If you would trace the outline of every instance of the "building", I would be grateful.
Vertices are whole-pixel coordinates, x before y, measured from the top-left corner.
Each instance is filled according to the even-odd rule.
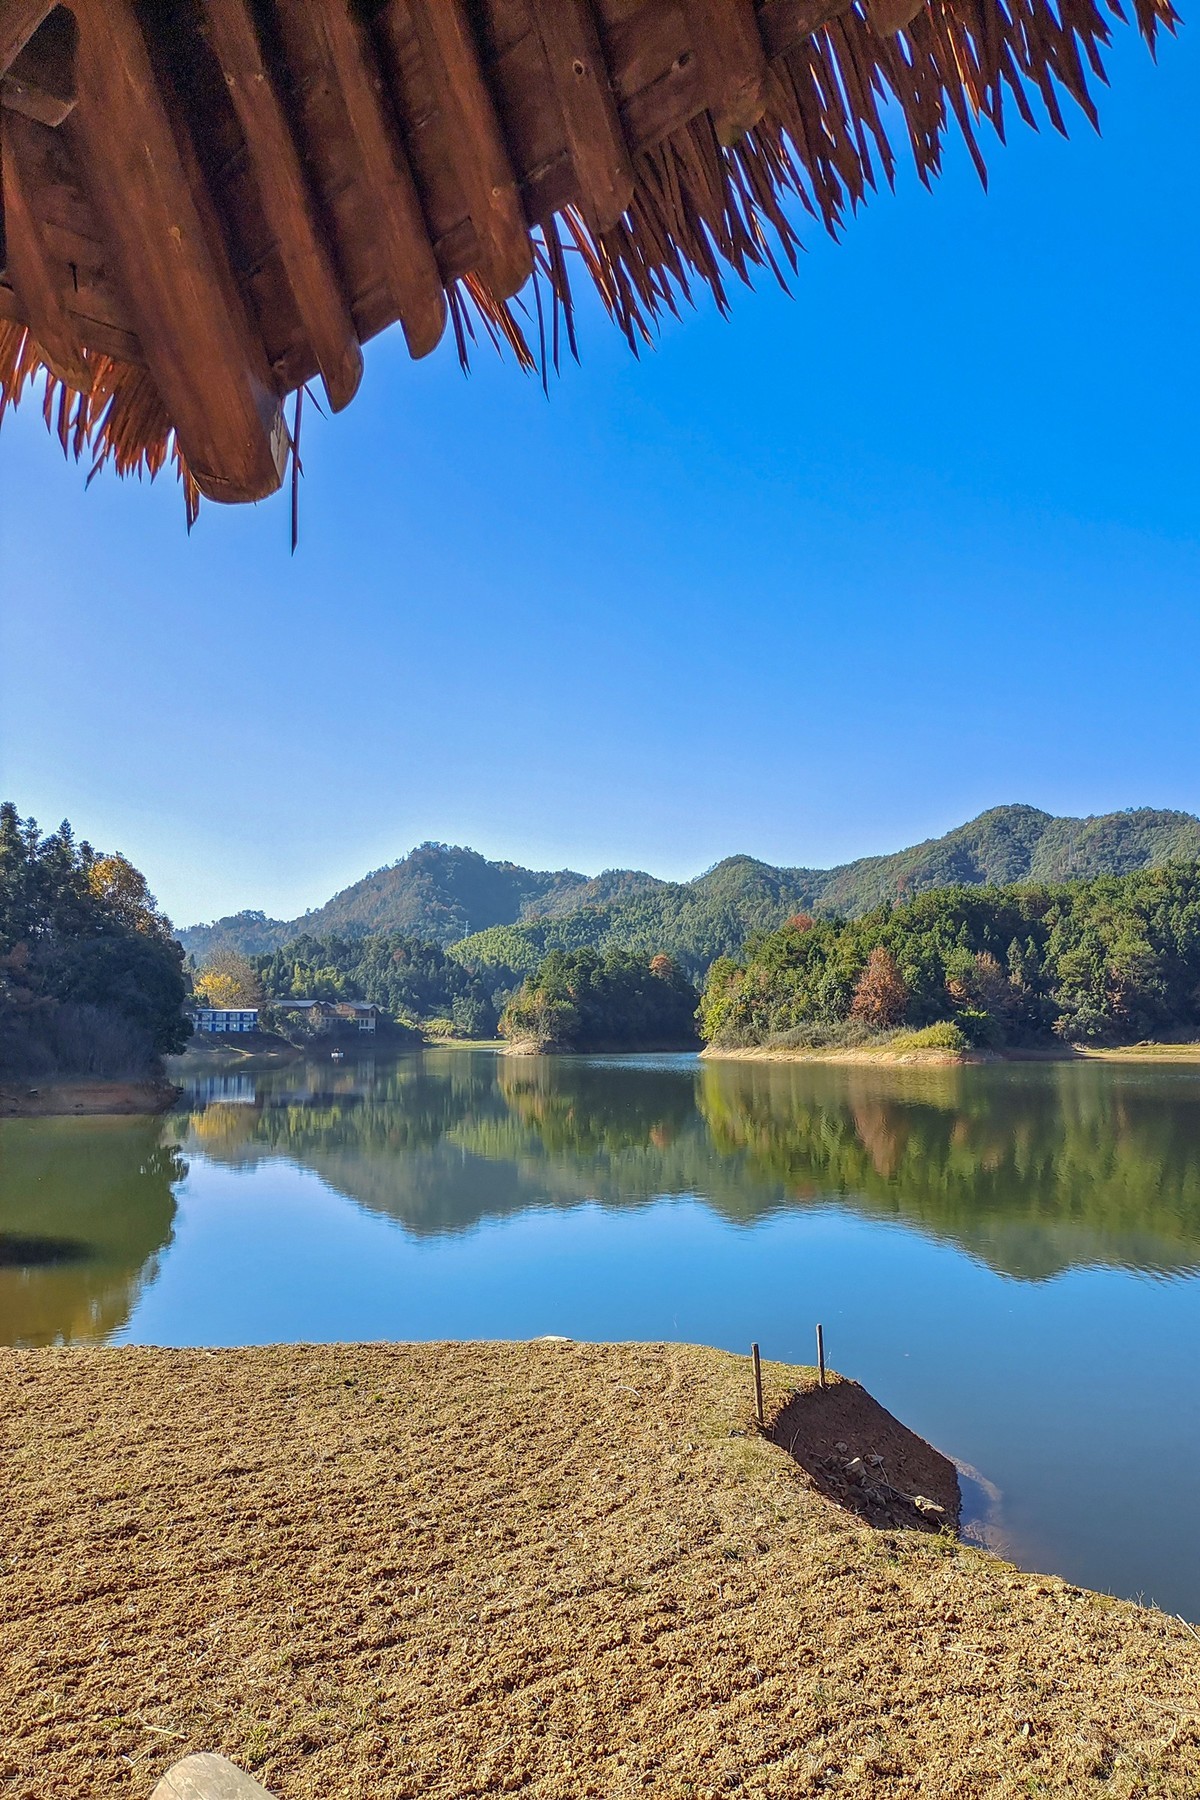
[[[277,1011],[284,1013],[300,1013],[312,1022],[314,1031],[332,1032],[356,1026],[360,1033],[375,1034],[377,1027],[378,1009],[374,1004],[357,1002],[337,1002],[315,999],[287,999],[274,1002]]]
[[[257,1031],[259,1027],[259,1008],[234,1008],[198,1007],[192,1014],[194,1028],[197,1033],[248,1033]]]

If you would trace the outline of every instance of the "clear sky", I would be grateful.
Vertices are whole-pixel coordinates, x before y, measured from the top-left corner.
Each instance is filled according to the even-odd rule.
[[[135,858],[178,924],[252,905],[288,917],[430,836],[539,866],[635,866],[683,877],[734,851],[813,865],[899,847],[1011,799],[1076,813],[1143,804],[1200,809],[1200,262],[1194,182],[1200,159],[1200,39],[1187,29],[1152,62],[1132,30],[1118,31],[1099,138],[1077,117],[1070,142],[1013,124],[1009,148],[993,147],[987,196],[958,148],[931,194],[907,174],[831,243],[811,223],[790,300],[765,279],[722,321],[708,302],[668,326],[657,349],[636,363],[593,304],[582,307],[583,358],[550,391],[482,349],[464,380],[450,344],[413,366],[396,331],[369,346],[363,391],[338,419],[306,415],[300,553],[289,556],[286,498],[252,509],[205,508],[189,540],[175,483],[83,485],[28,404],[0,430],[0,789],[47,825],[67,815],[83,835]]]

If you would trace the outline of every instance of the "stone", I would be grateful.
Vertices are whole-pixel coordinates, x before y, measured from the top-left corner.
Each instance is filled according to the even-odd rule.
[[[273,1800],[261,1785],[222,1756],[211,1753],[189,1755],[169,1769],[154,1789],[151,1800]]]

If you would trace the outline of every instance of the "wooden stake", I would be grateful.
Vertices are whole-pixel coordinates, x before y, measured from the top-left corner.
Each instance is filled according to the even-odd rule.
[[[819,1382],[821,1389],[826,1389],[826,1374],[823,1333],[823,1327],[819,1322],[816,1327],[816,1336],[819,1376]]]
[[[761,1366],[759,1347],[758,1343],[752,1343],[751,1350],[755,1388],[756,1416],[759,1427],[763,1427],[765,1423],[763,1400]]]

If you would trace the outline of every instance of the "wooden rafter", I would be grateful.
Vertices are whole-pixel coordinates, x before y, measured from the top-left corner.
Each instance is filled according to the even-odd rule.
[[[309,0],[291,0],[285,11],[291,29],[305,34],[317,44],[330,77],[339,91],[360,175],[372,198],[375,229],[393,299],[411,356],[420,357],[433,351],[445,330],[447,310],[442,281],[403,144],[395,121],[388,114],[379,67],[368,33],[349,0],[326,0],[318,7]]]
[[[701,82],[705,93],[716,98],[709,104],[720,143],[732,145],[759,122],[765,110],[768,75],[767,62],[752,0],[682,0],[692,39],[692,51],[699,65]]]
[[[68,271],[57,264],[47,243],[41,192],[43,185],[43,158],[39,135],[48,129],[5,107],[0,107],[0,160],[3,166],[3,193],[6,228],[7,273],[17,301],[55,376],[81,392],[89,391],[92,378],[63,284]]]
[[[504,299],[519,292],[533,271],[533,255],[521,203],[519,184],[480,65],[478,52],[461,0],[408,0],[410,14],[416,27],[433,93],[442,119],[445,150],[467,202],[482,254],[481,272],[494,296]]]
[[[6,74],[24,47],[54,7],[56,0],[0,0],[0,75]]]
[[[363,368],[361,349],[332,257],[321,228],[291,131],[263,55],[246,0],[203,0],[210,42],[218,59],[246,141],[267,223],[273,235],[331,405],[336,411],[347,405],[357,391]]]
[[[600,232],[612,227],[627,209],[635,187],[633,169],[614,99],[594,19],[586,0],[529,0],[529,6],[546,59],[578,188],[578,203],[593,230]]]
[[[131,10],[99,0],[76,0],[80,37],[78,105],[66,127],[78,143],[94,207],[101,218],[145,357],[198,487],[209,497],[231,500],[259,499],[278,488],[287,461],[288,439],[264,351],[211,220],[205,217],[202,186],[159,77],[152,69],[142,31]]]
[[[61,124],[73,108],[76,97],[74,65],[77,32],[73,15],[61,4],[53,10],[26,44],[0,79],[0,105],[51,127]]]

